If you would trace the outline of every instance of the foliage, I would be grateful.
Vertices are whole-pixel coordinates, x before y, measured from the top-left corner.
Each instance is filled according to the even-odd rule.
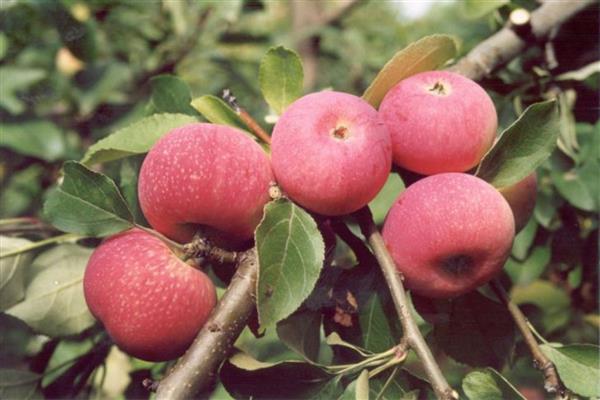
[[[440,5],[423,18],[399,24],[390,2],[371,2],[358,6],[333,23],[290,29],[287,2],[239,1],[175,2],[73,1],[7,1],[0,6],[0,161],[0,226],[2,254],[31,246],[32,250],[0,259],[0,361],[0,398],[72,397],[93,394],[127,398],[148,397],[140,388],[143,379],[163,376],[167,365],[146,363],[118,353],[84,306],[81,278],[88,256],[102,237],[145,222],[137,204],[137,176],[144,154],[169,129],[203,119],[249,131],[247,124],[219,96],[223,89],[231,89],[240,103],[259,123],[271,123],[292,101],[307,91],[329,87],[363,95],[375,106],[393,83],[416,72],[441,67],[499,28],[507,13],[517,5],[534,7],[525,1],[466,2],[461,5]],[[516,238],[504,277],[513,298],[547,342],[541,348],[555,364],[567,388],[580,396],[598,396],[598,347],[586,343],[598,343],[598,236],[600,141],[598,116],[586,114],[588,94],[598,89],[598,69],[588,67],[587,47],[578,49],[580,57],[564,56],[560,47],[572,26],[568,25],[555,38],[558,68],[550,66],[538,50],[529,51],[481,83],[493,95],[499,114],[502,135],[476,171],[478,175],[499,187],[510,185],[536,169],[540,188],[533,219]],[[413,355],[378,374],[368,374],[391,359],[390,349],[401,335],[384,280],[371,259],[336,238],[328,224],[284,198],[270,203],[256,235],[260,268],[258,283],[258,319],[262,336],[245,331],[235,344],[238,349],[223,365],[213,397],[398,398],[432,395]],[[523,388],[541,387],[541,376],[531,372],[531,361],[507,311],[484,289],[447,301],[435,302],[413,297],[414,312],[435,354],[444,354],[440,362],[451,384],[469,398],[519,398]],[[302,37],[314,38],[320,67],[313,87],[304,87],[302,59],[290,48]],[[388,207],[412,179],[394,173],[371,206],[377,224],[382,223]],[[64,243],[49,247],[31,245],[58,234],[56,229],[88,237],[78,244]]]

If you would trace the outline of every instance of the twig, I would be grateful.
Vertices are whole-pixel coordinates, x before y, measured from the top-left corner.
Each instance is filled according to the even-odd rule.
[[[254,135],[265,143],[269,145],[271,144],[271,138],[269,134],[252,118],[248,112],[239,105],[236,98],[233,94],[230,89],[224,89],[222,95],[222,97],[250,129]]]
[[[371,247],[378,261],[391,294],[397,312],[403,328],[403,333],[407,343],[416,353],[424,367],[434,392],[439,399],[445,400],[458,399],[458,393],[450,387],[441,371],[410,312],[408,298],[402,282],[402,278],[397,269],[374,222],[369,208],[365,207],[354,214],[364,235]]]
[[[227,357],[233,344],[246,325],[255,307],[255,289],[258,266],[256,252],[254,248],[239,255],[238,268],[227,290],[216,306],[207,322],[198,334],[194,342],[185,354],[158,384],[155,399],[173,400],[193,398],[196,394],[207,387],[214,379],[216,370]]]
[[[453,66],[450,70],[461,74],[475,80],[479,80],[488,75],[497,68],[505,64],[519,55],[526,48],[528,40],[542,41],[548,37],[552,30],[566,21],[588,6],[594,3],[594,0],[563,0],[561,1],[547,1],[531,13],[530,28],[528,35],[520,35],[514,27],[510,24],[479,44]]]
[[[549,393],[557,393],[563,396],[565,389],[561,382],[555,367],[552,363],[541,350],[538,343],[530,329],[527,319],[518,307],[509,297],[501,284],[498,280],[491,280],[490,286],[498,298],[507,308],[514,320],[527,346],[532,354],[534,361],[534,366],[543,372],[544,376],[544,388]]]

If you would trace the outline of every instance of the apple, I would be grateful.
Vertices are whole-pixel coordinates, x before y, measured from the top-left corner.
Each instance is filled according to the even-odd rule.
[[[447,172],[464,172],[476,166],[493,143],[497,127],[497,116],[493,102],[484,90],[475,82],[458,74],[446,71],[430,71],[414,75],[401,81],[386,94],[380,106],[379,112],[388,128],[392,139],[394,163],[406,169],[425,175]]]
[[[180,357],[190,345],[208,318],[216,302],[215,287],[207,275],[180,260],[165,243],[156,237],[139,229],[133,229],[106,239],[93,253],[85,271],[83,284],[86,302],[93,315],[104,324],[107,331],[117,345],[128,354],[149,361],[164,361]]]
[[[493,186],[474,176],[462,173],[445,173],[427,177],[411,185],[399,196],[387,215],[382,232],[383,238],[398,269],[405,277],[407,288],[422,296],[433,298],[451,298],[470,291],[487,282],[500,272],[510,252],[515,233],[514,219],[509,204]]]
[[[140,171],[138,187],[139,201],[144,215],[153,228],[172,239],[182,242],[190,241],[199,228],[215,231],[233,241],[243,241],[251,238],[255,228],[261,220],[264,205],[270,200],[269,188],[274,179],[268,157],[259,145],[243,132],[228,126],[204,123],[195,123],[174,129],[160,139],[147,154]]]
[[[533,213],[535,207],[537,194],[537,180],[535,172],[513,185],[498,189],[507,201],[509,204],[513,212],[515,220],[516,232],[521,231],[527,224]]]
[[[331,91],[324,91],[307,95],[292,103],[280,117],[274,128],[272,138],[272,161],[273,171],[279,185],[290,198],[304,207],[317,213],[330,216],[344,215],[355,211],[369,203],[384,185],[391,169],[391,144],[389,135],[376,110],[369,104],[360,98],[349,94]]]

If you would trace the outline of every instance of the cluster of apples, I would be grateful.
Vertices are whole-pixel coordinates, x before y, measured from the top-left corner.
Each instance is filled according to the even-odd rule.
[[[289,198],[312,212],[327,216],[347,215],[367,205],[385,184],[393,162],[403,168],[426,176],[407,188],[390,209],[383,228],[383,237],[409,289],[429,297],[453,297],[474,289],[497,275],[508,256],[515,233],[515,217],[520,227],[529,218],[535,201],[535,175],[506,192],[507,201],[499,191],[484,181],[465,172],[475,167],[494,142],[498,119],[493,103],[484,90],[474,82],[457,74],[433,71],[419,74],[402,81],[386,94],[378,111],[358,96],[331,91],[309,94],[291,104],[279,119],[273,130],[271,158],[244,133],[228,126],[200,123],[180,127],[163,136],[148,153],[141,168],[138,188],[140,205],[145,216],[155,230],[178,242],[188,242],[200,228],[223,246],[238,248],[247,244],[261,218],[264,205],[270,200],[269,189],[275,181]],[[88,306],[120,347],[136,357],[155,361],[175,358],[183,353],[207,319],[216,301],[214,285],[204,273],[184,262],[161,240],[141,230],[133,229],[105,240],[92,254],[83,280]]]

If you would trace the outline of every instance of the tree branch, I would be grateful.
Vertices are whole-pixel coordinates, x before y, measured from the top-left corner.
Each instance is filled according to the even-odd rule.
[[[362,232],[370,245],[377,259],[391,293],[394,304],[402,325],[404,338],[408,344],[416,353],[424,367],[431,385],[435,392],[438,399],[447,400],[458,399],[458,393],[449,386],[422,335],[411,314],[407,295],[402,282],[402,276],[397,270],[394,262],[374,222],[369,208],[367,206],[355,213],[358,222]]]
[[[256,252],[253,248],[239,255],[238,268],[227,290],[216,306],[208,320],[197,336],[194,342],[184,355],[159,383],[155,399],[162,400],[190,399],[212,382],[215,377],[215,372],[227,357],[233,344],[246,325],[255,307],[255,289],[258,265]]]
[[[488,75],[494,70],[510,61],[519,55],[526,47],[530,38],[536,41],[542,41],[548,37],[552,30],[566,21],[588,6],[594,3],[594,0],[563,0],[561,1],[547,1],[531,13],[530,30],[528,35],[517,33],[513,26],[509,24],[474,48],[464,57],[457,62],[450,70],[461,74],[475,80],[479,80]],[[524,31],[520,28],[519,33]]]

